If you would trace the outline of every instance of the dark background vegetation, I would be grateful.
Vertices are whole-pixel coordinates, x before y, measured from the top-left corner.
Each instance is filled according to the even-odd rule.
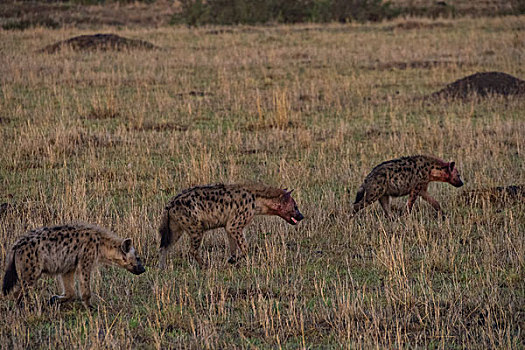
[[[17,29],[21,30],[32,27],[45,27],[54,29],[64,26],[90,27],[98,24],[121,26],[160,26],[170,24],[184,24],[192,26],[213,25],[299,23],[353,22],[380,21],[400,17],[453,18],[467,16],[486,16],[517,15],[525,13],[525,0],[498,1],[492,0],[469,1],[465,0],[443,1],[411,0],[270,0],[266,1],[254,0],[186,0],[174,1],[160,0],[71,0],[69,1],[1,1],[0,6],[0,24],[5,30]]]
[[[393,18],[401,13],[400,8],[394,8],[391,3],[380,0],[272,0],[268,1],[248,0],[213,0],[209,1],[197,0],[181,0],[182,11],[174,17],[174,22],[183,22],[190,25],[213,24],[252,24],[273,23],[328,22],[336,21],[340,22],[361,21],[376,21]]]

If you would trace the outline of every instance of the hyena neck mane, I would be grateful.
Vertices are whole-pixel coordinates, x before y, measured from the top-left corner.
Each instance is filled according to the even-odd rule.
[[[243,188],[252,193],[257,197],[269,199],[273,199],[277,198],[287,192],[285,190],[273,187],[258,183],[253,184],[247,184],[241,185]]]
[[[432,165],[432,166],[439,167],[444,167],[448,166],[449,163],[439,158],[432,156],[425,156]]]
[[[255,207],[257,215],[275,215],[277,212],[277,206],[280,202],[280,198],[285,194],[286,194],[286,190],[273,187],[262,184],[246,184],[241,186],[255,196]]]
[[[436,157],[426,156],[426,158],[429,164],[429,180],[432,181],[447,182],[449,178],[449,169],[450,163]]]
[[[449,167],[449,163],[437,157],[428,155],[416,155],[418,156],[404,157],[400,158],[405,160],[412,159],[416,159],[418,158],[423,161],[426,166],[428,170],[441,170]]]
[[[421,154],[419,155],[402,157],[401,159],[405,160],[412,159],[417,159],[417,158],[421,159],[427,163],[432,166],[436,166],[441,167],[446,166],[449,164],[447,162],[437,157],[431,155],[427,155]]]
[[[100,231],[100,245],[98,253],[98,261],[103,264],[112,264],[113,256],[115,253],[120,251],[120,247],[124,239],[115,235],[112,232],[105,230]]]

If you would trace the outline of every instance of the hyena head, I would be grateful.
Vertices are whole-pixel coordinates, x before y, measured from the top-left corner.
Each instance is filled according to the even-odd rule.
[[[293,190],[289,191],[284,190],[284,192],[281,196],[277,197],[276,202],[274,202],[275,208],[274,207],[275,214],[279,216],[292,225],[295,225],[304,218],[304,217],[299,210],[295,201],[291,196]]]
[[[456,187],[460,187],[464,184],[461,179],[459,172],[455,166],[455,162],[451,162],[445,164],[442,169],[438,170],[436,169],[431,171],[431,180],[438,181],[447,182]]]
[[[107,258],[110,262],[114,264],[124,268],[133,273],[137,275],[144,273],[145,269],[139,257],[137,256],[136,251],[132,244],[132,240],[128,238],[122,241],[121,245],[114,248],[109,254]]]
[[[448,170],[449,178],[448,182],[454,186],[456,187],[460,187],[464,184],[461,179],[460,176],[459,172],[455,166],[455,162],[450,162],[449,165]]]

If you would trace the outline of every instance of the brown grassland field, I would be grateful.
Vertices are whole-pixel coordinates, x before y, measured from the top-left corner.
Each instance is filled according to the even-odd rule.
[[[119,268],[101,267],[92,280],[94,310],[85,310],[80,303],[48,307],[46,300],[59,289],[53,277],[42,277],[25,309],[16,308],[12,295],[0,298],[0,343],[2,348],[374,348],[524,348],[525,336],[525,206],[523,202],[462,201],[460,193],[477,188],[525,183],[525,99],[518,96],[429,101],[419,98],[465,76],[482,71],[501,71],[525,79],[525,16],[497,18],[403,19],[375,24],[285,25],[187,28],[182,26],[162,26],[157,28],[101,27],[97,31],[67,27],[56,29],[34,28],[21,31],[0,30],[0,185],[0,201],[8,203],[0,215],[0,257],[2,276],[6,254],[18,235],[34,227],[80,221],[99,224],[133,239],[147,267],[146,273],[137,277]],[[295,189],[294,197],[306,218],[295,227],[276,217],[257,217],[246,231],[250,254],[238,267],[229,266],[225,232],[220,230],[206,234],[201,251],[210,267],[201,271],[189,256],[187,235],[171,251],[166,272],[158,270],[158,225],[164,204],[181,189],[198,184],[256,181]],[[358,187],[374,165],[394,157],[423,153],[455,161],[466,184],[460,190],[445,184],[430,184],[430,191],[446,210],[446,218],[438,219],[429,204],[419,199],[410,215],[402,214],[406,198],[394,200],[398,215],[389,221],[377,203],[350,219],[351,205]],[[110,32],[134,39],[148,40],[163,49],[153,50],[76,52],[68,48],[53,55],[36,52],[44,46],[76,35]]]

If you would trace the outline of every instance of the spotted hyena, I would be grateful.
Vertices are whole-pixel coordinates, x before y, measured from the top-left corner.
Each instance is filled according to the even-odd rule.
[[[410,212],[417,197],[420,196],[428,202],[439,212],[441,212],[441,208],[438,202],[428,194],[427,187],[431,181],[447,182],[456,187],[462,187],[463,183],[454,162],[449,163],[434,157],[429,156],[417,155],[387,161],[380,164],[373,169],[367,176],[358,191],[353,207],[353,214],[374,202],[379,201],[387,216],[390,216],[390,198],[410,195],[407,205]]]
[[[90,284],[91,272],[97,263],[120,266],[135,274],[142,274],[145,270],[133,247],[131,239],[124,239],[103,228],[86,224],[71,224],[69,225],[38,228],[27,233],[17,240],[8,255],[6,271],[3,282],[3,292],[5,296],[20,282],[16,293],[18,302],[22,300],[24,294],[39,278],[43,274],[58,275],[63,291],[62,295],[52,297],[51,302],[63,302],[71,300],[76,296],[74,285],[74,277],[76,273],[79,283],[81,300],[85,306],[90,306]]]
[[[159,232],[161,237],[160,252],[160,268],[165,268],[167,251],[170,245],[177,242],[184,231],[189,234],[191,242],[191,254],[202,268],[204,266],[203,261],[198,252],[205,231],[217,228],[224,227],[228,235],[231,256],[228,262],[235,263],[246,254],[247,246],[243,232],[244,227],[250,223],[255,215],[278,215],[292,225],[296,225],[303,217],[289,191],[260,184],[236,185],[217,184],[217,185],[198,186],[184,190],[173,198],[165,208]],[[240,254],[236,253],[239,248]]]

